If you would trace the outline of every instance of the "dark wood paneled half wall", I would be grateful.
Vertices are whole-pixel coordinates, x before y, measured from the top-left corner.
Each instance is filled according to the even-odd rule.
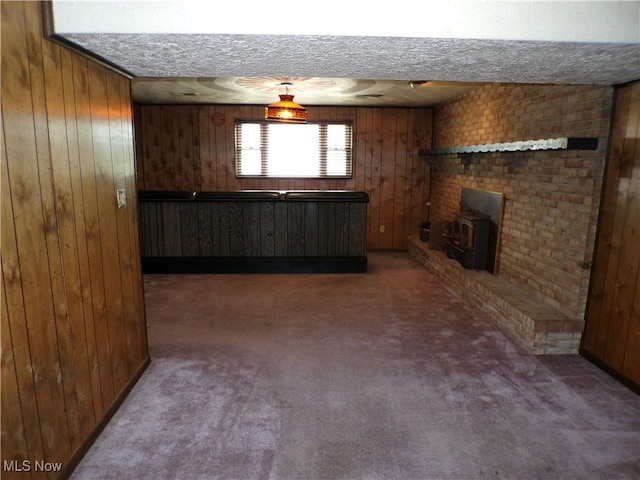
[[[288,273],[339,272],[366,272],[366,213],[368,198],[365,192],[321,191],[307,191],[287,192],[250,190],[238,192],[139,192],[140,225],[144,271],[150,273],[233,273],[256,272]]]
[[[354,123],[354,171],[352,179],[340,180],[240,179],[235,177],[234,154],[234,119],[259,119],[264,113],[264,108],[259,106],[185,105],[134,105],[139,190],[210,191],[224,191],[248,189],[289,191],[294,190],[351,190],[367,192],[369,196],[367,246],[371,250],[406,250],[409,233],[418,233],[420,223],[426,219],[426,202],[429,197],[427,164],[418,154],[418,150],[431,147],[432,110],[428,109],[384,108],[308,107],[309,118],[321,120],[348,120]]]

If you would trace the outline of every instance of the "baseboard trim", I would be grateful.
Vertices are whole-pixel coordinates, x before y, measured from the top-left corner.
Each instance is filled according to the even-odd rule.
[[[65,464],[56,478],[59,480],[67,480],[72,474],[82,459],[109,422],[149,365],[152,359],[148,355],[143,361],[138,369],[127,383],[120,393],[108,408],[91,433]]]
[[[640,395],[640,384],[630,379],[608,365],[593,354],[583,348],[579,348],[579,354],[616,380],[624,385],[635,393]]]
[[[185,273],[195,274],[214,273],[226,274],[249,273],[367,273],[367,256],[337,256],[335,257],[195,257],[142,257],[143,274],[151,274],[168,273],[172,274]]]

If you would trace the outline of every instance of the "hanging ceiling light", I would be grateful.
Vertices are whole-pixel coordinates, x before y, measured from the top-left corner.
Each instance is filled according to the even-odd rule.
[[[265,119],[288,123],[307,123],[307,109],[293,101],[294,96],[289,94],[288,87],[292,84],[288,82],[284,82],[280,85],[285,86],[285,94],[279,95],[280,101],[271,104],[265,107]]]

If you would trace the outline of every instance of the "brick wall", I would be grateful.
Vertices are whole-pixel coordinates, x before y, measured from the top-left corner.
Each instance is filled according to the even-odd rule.
[[[571,318],[583,318],[586,301],[604,167],[614,88],[602,86],[529,85],[492,84],[437,108],[434,119],[434,148],[560,137],[597,137],[600,145],[596,151],[562,150],[429,156],[427,160],[431,167],[431,221],[448,220],[459,207],[460,187],[466,187],[504,193],[506,198],[499,256],[499,275],[523,287],[523,291],[539,297]]]

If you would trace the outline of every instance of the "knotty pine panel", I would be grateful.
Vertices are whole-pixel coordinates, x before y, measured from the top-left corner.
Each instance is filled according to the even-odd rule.
[[[66,467],[94,433],[110,408],[148,359],[138,235],[130,80],[43,38],[41,2],[2,2],[2,154],[2,283],[3,307],[2,346],[2,461],[62,462]],[[48,478],[46,472],[3,472],[3,478]],[[115,189],[125,187],[130,201],[126,208],[116,209]]]
[[[596,250],[586,315],[586,325],[582,341],[582,350],[615,372],[640,386],[640,233],[637,228],[640,223],[640,126],[640,82],[617,89],[615,112]]]
[[[39,119],[44,113],[42,86],[42,68],[31,75],[29,59],[42,62],[40,49],[31,42],[26,21],[27,5],[21,8],[15,3],[2,2],[2,110],[7,166],[5,173],[9,175],[8,191],[11,196],[8,201],[3,201],[3,212],[9,214],[2,218],[3,232],[9,215],[13,218],[16,252],[6,252],[3,244],[3,275],[7,258],[11,258],[11,280],[20,280],[20,285],[7,285],[10,331],[16,321],[25,322],[28,357],[20,358],[16,368],[26,371],[22,378],[31,378],[36,399],[38,430],[24,433],[41,437],[43,455],[51,461],[63,461],[71,454],[70,431],[66,417],[59,413],[64,403],[64,387],[59,380],[62,376],[56,342],[46,340],[56,338],[55,308],[51,291],[47,292],[46,301],[14,300],[13,296],[37,292],[50,284],[51,274],[47,249],[51,231],[54,227],[49,209],[51,189],[42,189],[36,180],[42,172],[45,188],[47,180],[47,150],[39,152],[37,148],[46,149],[46,126]],[[41,435],[42,430],[59,433],[61,437]],[[6,202],[11,210],[4,210]]]
[[[431,109],[340,107],[308,107],[309,117],[315,119],[352,121],[354,126],[354,154],[353,177],[349,179],[238,179],[235,175],[234,152],[234,119],[259,119],[263,113],[263,106],[195,105],[144,105],[134,104],[134,112],[137,152],[138,190],[205,191],[219,191],[249,189],[279,190],[336,189],[365,191],[369,194],[367,247],[371,250],[407,250],[407,235],[418,233],[420,223],[426,219],[426,202],[429,197],[428,174],[424,160],[416,154],[419,149],[431,147]],[[220,126],[213,123],[213,115],[224,115],[224,121]]]

